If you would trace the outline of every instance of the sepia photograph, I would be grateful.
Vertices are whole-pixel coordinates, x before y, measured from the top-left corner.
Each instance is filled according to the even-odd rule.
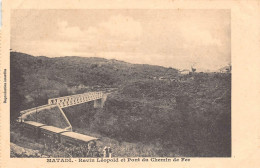
[[[12,9],[10,15],[10,158],[105,158],[128,157],[219,157],[229,158],[232,156],[231,107],[231,82],[232,72],[231,49],[231,9],[126,9]]]

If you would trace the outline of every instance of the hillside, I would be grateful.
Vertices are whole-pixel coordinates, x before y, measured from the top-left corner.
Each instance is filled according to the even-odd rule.
[[[156,77],[168,75],[173,76],[177,75],[177,70],[171,68],[167,68],[156,66],[136,64],[132,64],[116,60],[109,60],[101,58],[87,58],[71,56],[66,57],[50,58],[42,56],[36,57],[27,54],[15,52],[11,52],[11,85],[12,109],[16,111],[22,110],[40,105],[46,104],[46,100],[51,97],[66,96],[64,95],[81,93],[87,90],[93,89],[93,87],[119,87],[130,81],[135,81],[149,79]],[[22,98],[23,102],[20,101]]]
[[[141,150],[146,145],[151,146],[140,156],[150,156],[146,153],[153,153],[153,156],[222,156],[231,156],[231,101],[230,74],[217,74],[213,75],[205,74],[196,74],[193,81],[181,82],[170,82],[149,80],[131,83],[123,87],[116,93],[110,94],[103,109],[93,109],[91,104],[86,110],[85,105],[66,108],[64,110],[70,120],[74,129],[78,129],[83,132],[95,132],[100,134],[117,140],[119,144],[130,143],[141,143],[146,144],[132,150]],[[132,156],[123,152],[118,156]]]
[[[11,52],[11,117],[15,118],[20,110],[29,108],[39,105],[46,104],[49,97],[55,97],[84,92],[95,89],[100,89],[108,87],[118,88],[117,91],[109,95],[103,109],[93,109],[93,103],[88,103],[62,109],[72,124],[73,130],[90,135],[93,134],[97,137],[102,137],[102,145],[111,145],[116,156],[193,156],[216,157],[231,156],[231,73],[196,73],[184,75],[178,74],[176,69],[157,66],[133,64],[115,60],[109,60],[101,58],[63,57],[58,58],[36,57],[21,53]],[[158,77],[166,77],[163,81]]]

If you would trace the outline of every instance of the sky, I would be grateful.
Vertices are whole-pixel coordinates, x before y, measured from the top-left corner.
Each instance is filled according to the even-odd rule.
[[[17,10],[13,10],[11,16],[11,50],[38,56],[56,57],[65,56],[100,57],[121,60],[132,63],[157,65],[182,69],[190,69],[192,65],[199,71],[214,71],[231,63],[231,49],[230,10],[195,10],[189,9],[185,10],[171,9],[92,9],[36,10],[21,9]]]

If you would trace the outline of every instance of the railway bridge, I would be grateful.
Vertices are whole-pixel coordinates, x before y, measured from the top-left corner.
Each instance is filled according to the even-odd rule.
[[[61,108],[63,108],[76,105],[79,104],[85,103],[87,102],[94,101],[94,107],[97,108],[102,108],[106,99],[106,94],[105,94],[102,92],[86,92],[88,93],[74,95],[62,97],[48,99],[48,104],[51,105],[55,104],[59,106]]]
[[[48,104],[21,111],[19,119],[17,120],[22,122],[26,120],[39,122],[45,124],[51,125],[64,129],[72,131],[72,127],[70,123],[62,109],[68,107],[88,102],[93,101],[94,101],[94,108],[103,108],[105,102],[107,97],[107,93],[101,92],[88,92],[86,93],[74,95],[48,99]]]

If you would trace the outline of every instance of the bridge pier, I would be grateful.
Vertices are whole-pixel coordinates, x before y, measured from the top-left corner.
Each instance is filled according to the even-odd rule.
[[[103,108],[105,102],[107,97],[108,96],[104,94],[101,99],[98,99],[94,100],[94,108]]]

